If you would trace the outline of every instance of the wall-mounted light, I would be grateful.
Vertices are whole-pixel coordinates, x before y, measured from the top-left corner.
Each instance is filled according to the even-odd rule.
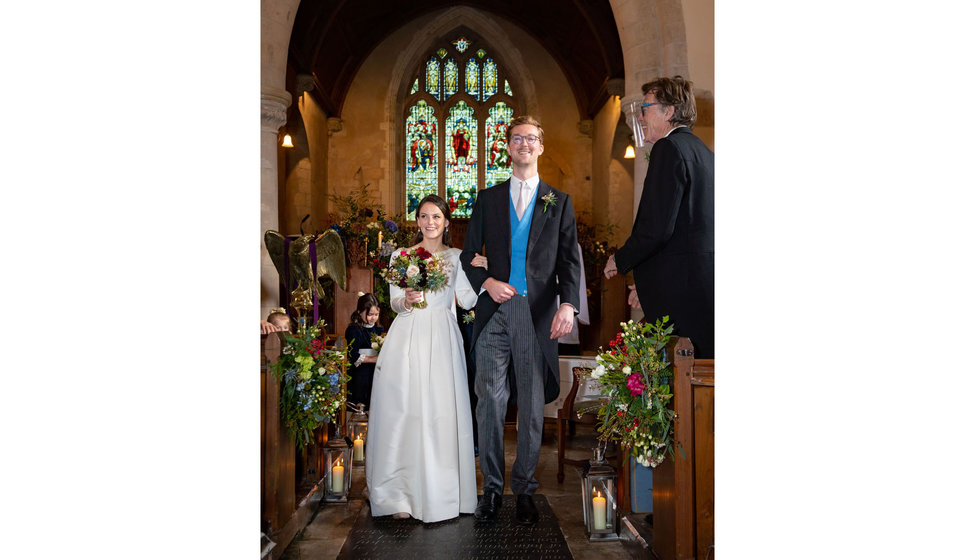
[[[283,137],[282,142],[282,146],[285,148],[290,148],[294,147],[293,143],[292,142],[290,134],[286,133]]]
[[[635,158],[635,154],[633,146],[630,144],[628,144],[625,153],[623,157],[627,159],[631,159]]]

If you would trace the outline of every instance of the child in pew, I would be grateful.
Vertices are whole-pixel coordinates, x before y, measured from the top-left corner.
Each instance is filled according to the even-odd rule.
[[[262,334],[267,334],[279,331],[288,332],[292,332],[292,322],[285,309],[280,307],[272,310],[266,320],[261,322],[261,330]]]
[[[348,372],[351,380],[348,385],[349,401],[353,404],[363,403],[367,411],[370,407],[371,394],[375,367],[378,357],[376,351],[362,354],[361,350],[372,350],[372,335],[380,335],[384,334],[384,328],[377,324],[380,317],[380,302],[374,294],[362,294],[358,300],[356,311],[351,316],[351,322],[344,333],[347,344],[347,354],[350,365]]]

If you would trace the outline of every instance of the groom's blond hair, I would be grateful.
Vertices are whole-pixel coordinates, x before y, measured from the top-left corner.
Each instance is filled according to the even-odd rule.
[[[510,142],[513,128],[517,126],[526,124],[537,127],[539,140],[543,145],[543,129],[539,121],[533,117],[524,115],[526,116],[519,116],[514,118],[510,123],[507,130],[507,137],[508,143]]]

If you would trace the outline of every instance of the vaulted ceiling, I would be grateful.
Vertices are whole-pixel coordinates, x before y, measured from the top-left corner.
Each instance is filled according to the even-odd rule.
[[[624,77],[623,55],[613,11],[607,0],[521,0],[467,1],[432,0],[303,0],[298,7],[289,50],[290,64],[295,72],[313,75],[316,85],[313,94],[329,116],[340,116],[351,83],[364,60],[385,37],[415,18],[455,6],[467,6],[492,12],[520,27],[537,39],[562,69],[574,93],[581,119],[593,118],[608,99],[606,84],[610,79]]]

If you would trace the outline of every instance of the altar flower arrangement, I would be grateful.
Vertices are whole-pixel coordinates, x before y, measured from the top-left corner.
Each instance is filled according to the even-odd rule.
[[[672,395],[670,387],[671,369],[664,349],[674,328],[666,324],[670,317],[666,316],[654,323],[621,322],[623,329],[609,344],[609,349],[605,351],[600,348],[596,361],[597,367],[581,374],[582,383],[592,380],[598,383],[601,394],[607,397],[598,409],[600,439],[620,441],[641,464],[650,467],[658,466],[668,453],[673,457],[673,423],[677,413],[668,407]]]
[[[333,421],[334,416],[347,400],[342,387],[350,379],[346,374],[348,363],[345,353],[333,349],[320,337],[326,324],[322,320],[309,327],[301,325],[296,334],[283,333],[286,342],[280,358],[271,368],[281,385],[280,409],[282,421],[300,450],[314,441],[314,431],[324,423]]]
[[[417,291],[438,291],[447,286],[449,272],[448,263],[443,259],[420,246],[412,250],[404,249],[398,252],[383,272],[382,276],[389,284],[403,288],[410,288]],[[424,308],[428,305],[424,301],[412,304],[417,308]]]

